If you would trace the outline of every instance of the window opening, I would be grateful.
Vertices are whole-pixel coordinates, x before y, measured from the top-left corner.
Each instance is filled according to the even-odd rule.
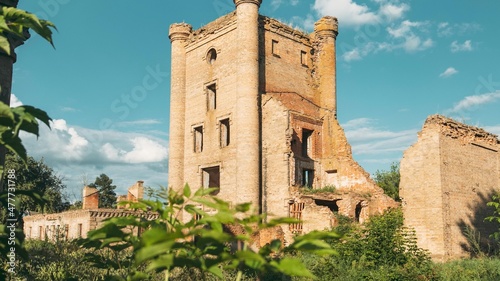
[[[295,203],[290,204],[289,207],[289,217],[299,220],[302,220],[302,212],[305,206],[305,203],[293,202]],[[303,227],[303,223],[301,222],[297,222],[299,223],[293,223],[289,225],[290,228],[290,232],[299,234],[302,233]]]
[[[272,50],[272,54],[277,57],[280,57],[278,47],[278,41],[276,40],[272,40],[272,44],[271,46]]]
[[[81,238],[82,236],[82,224],[80,224],[82,223],[78,224],[77,229],[77,234],[78,238]]]
[[[218,188],[210,194],[215,195],[217,195],[220,191],[220,167],[218,166],[214,166],[216,167],[211,167],[202,169],[203,173],[202,175],[203,185],[204,188]]]
[[[194,151],[195,153],[199,153],[202,152],[203,148],[203,126],[199,126],[194,128]]]
[[[356,205],[355,212],[355,218],[357,222],[360,222],[360,218],[363,206],[362,207],[362,202],[360,202]]]
[[[220,121],[220,126],[219,124],[220,130],[220,145],[221,147],[225,147],[229,145],[230,143],[230,122],[229,118],[221,120]]]
[[[305,157],[312,157],[312,139],[313,131],[311,130],[306,129],[302,129],[302,156]]]
[[[217,51],[213,48],[211,48],[208,52],[206,57],[207,63],[211,65],[216,61],[217,57]]]
[[[304,169],[303,172],[302,182],[302,186],[310,188],[312,188],[314,179],[314,170],[306,169]]]
[[[303,51],[301,51],[301,64],[304,66],[308,66],[307,59],[307,52]]]
[[[207,109],[208,111],[217,109],[216,108],[216,83],[209,85],[206,87],[207,99]]]

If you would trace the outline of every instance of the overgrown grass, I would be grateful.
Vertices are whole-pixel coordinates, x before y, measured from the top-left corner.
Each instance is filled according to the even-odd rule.
[[[336,191],[336,187],[332,185],[330,185],[325,187],[314,189],[315,188],[303,187],[300,189],[304,194],[308,194],[327,193],[335,193]]]

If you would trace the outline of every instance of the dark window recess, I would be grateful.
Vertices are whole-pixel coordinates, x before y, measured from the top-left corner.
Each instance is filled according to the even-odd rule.
[[[302,186],[310,188],[312,188],[314,179],[314,170],[305,169],[303,170],[302,179]]]
[[[312,139],[313,131],[311,130],[303,129],[302,132],[302,156],[305,157],[312,157]]]
[[[194,128],[194,152],[197,153],[202,152],[203,148],[203,126],[199,126]]]
[[[230,143],[230,120],[228,119],[222,119],[224,120],[220,120],[220,145],[221,147],[225,147],[229,145]]]
[[[362,207],[362,202],[360,202],[356,205],[355,212],[355,218],[357,222],[360,222],[360,217],[363,206]]]
[[[338,213],[339,209],[338,204],[337,206],[337,201],[333,201],[325,200],[315,199],[314,201],[316,205],[321,206],[325,206],[329,208],[333,213]]]
[[[217,57],[217,51],[213,48],[212,48],[208,51],[206,59],[209,64],[211,65],[216,61]]]
[[[201,171],[203,171],[202,177],[203,183],[203,187],[206,188],[218,188],[210,194],[215,195],[217,195],[220,191],[220,169],[219,165],[214,167],[205,168]]]
[[[206,90],[207,98],[207,109],[208,111],[217,109],[216,108],[216,84],[212,84],[208,86],[207,86]]]

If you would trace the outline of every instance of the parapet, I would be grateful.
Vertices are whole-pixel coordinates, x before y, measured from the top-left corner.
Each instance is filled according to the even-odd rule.
[[[314,31],[317,36],[321,37],[336,37],[338,34],[338,22],[337,18],[329,16],[325,16],[319,20],[315,23]]]
[[[169,37],[172,42],[176,40],[187,40],[191,34],[192,32],[192,27],[190,24],[182,23],[175,23],[170,25],[169,36]]]
[[[450,118],[441,115],[432,115],[427,118],[424,124],[424,128],[432,127],[430,126],[434,125],[438,125],[441,134],[447,137],[455,139],[459,139],[463,144],[476,142],[480,142],[488,144],[495,147],[495,146],[500,145],[500,141],[497,135],[488,132],[481,128],[476,127],[464,124],[456,121]]]

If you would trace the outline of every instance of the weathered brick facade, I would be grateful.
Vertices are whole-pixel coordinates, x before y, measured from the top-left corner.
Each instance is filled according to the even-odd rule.
[[[500,190],[500,142],[496,135],[491,134],[479,128],[463,124],[439,115],[433,115],[427,119],[418,137],[418,142],[405,151],[400,167],[401,179],[400,188],[406,225],[415,229],[420,247],[430,250],[433,258],[437,260],[447,260],[469,255],[466,236],[464,230],[468,227],[479,232],[484,243],[495,228],[495,224],[483,221],[485,217],[493,213],[486,208],[486,204],[494,193]]]
[[[147,219],[153,219],[158,217],[157,213],[136,212],[127,209],[126,206],[122,206],[118,209],[98,209],[99,193],[96,188],[85,186],[83,192],[82,209],[50,214],[35,214],[24,217],[24,232],[27,239],[55,240],[58,239],[68,240],[87,237],[88,231],[94,230],[102,225],[103,221],[108,218],[129,216],[132,215],[145,217]],[[143,181],[138,181],[128,189],[128,195],[122,196],[118,196],[118,202],[125,200],[135,202],[143,198],[144,189],[143,186]],[[140,231],[136,228],[135,231]]]
[[[313,33],[307,34],[267,17],[257,14],[261,0],[235,0],[236,11],[220,18],[195,31],[187,24],[172,24],[170,28],[172,47],[169,177],[169,187],[179,190],[187,182],[193,187],[219,187],[217,196],[234,203],[252,202],[256,210],[272,216],[301,216],[306,221],[284,235],[297,231],[330,228],[334,222],[334,213],[338,212],[362,220],[391,206],[396,206],[369,177],[367,173],[353,160],[350,147],[337,120],[336,87],[336,58],[335,47],[338,30],[336,17],[324,17],[317,22]],[[336,192],[305,195],[304,190],[323,188],[334,185]]]

